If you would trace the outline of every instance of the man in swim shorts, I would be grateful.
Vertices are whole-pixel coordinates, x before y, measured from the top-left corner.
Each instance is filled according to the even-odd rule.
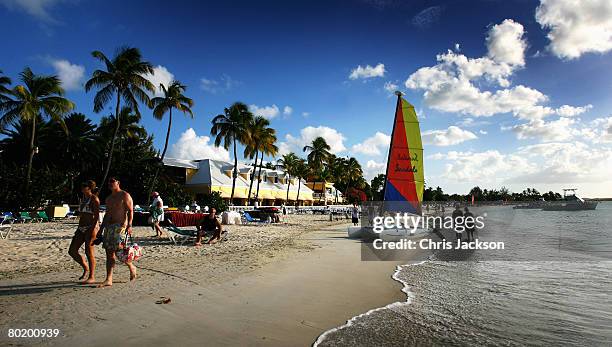
[[[107,260],[106,263],[107,276],[105,281],[97,287],[103,287],[112,286],[113,281],[112,278],[115,262],[116,252],[122,248],[122,243],[127,234],[132,235],[133,207],[133,201],[129,193],[121,190],[119,181],[116,177],[111,177],[108,182],[108,186],[111,191],[111,195],[106,198],[106,213],[102,225],[104,231],[103,246],[106,251]],[[126,264],[130,271],[130,282],[136,278],[136,268],[129,260]]]

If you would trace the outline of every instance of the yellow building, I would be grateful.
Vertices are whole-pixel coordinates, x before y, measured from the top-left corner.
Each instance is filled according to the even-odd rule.
[[[335,188],[334,184],[330,182],[322,182],[310,181],[305,184],[313,191],[314,204],[319,205],[344,204],[344,199],[343,194]]]
[[[260,206],[279,206],[283,203],[287,205],[295,205],[297,200],[298,205],[312,205],[314,200],[313,193],[304,180],[299,181],[297,178],[291,177],[282,171],[262,168],[259,183],[259,194],[257,195],[258,184],[257,175],[259,170],[249,166],[238,164],[237,177],[234,192],[234,205],[247,205],[249,189],[252,178],[251,198],[253,202],[256,196]],[[207,159],[199,160],[187,160],[172,158],[164,158],[164,163],[166,170],[171,172],[176,176],[184,177],[185,189],[195,196],[199,194],[207,194],[218,191],[228,204],[231,196],[234,167],[232,163],[216,160]],[[289,198],[287,201],[287,193]]]

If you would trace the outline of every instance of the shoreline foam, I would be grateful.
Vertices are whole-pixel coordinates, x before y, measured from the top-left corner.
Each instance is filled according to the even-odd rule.
[[[399,273],[406,267],[422,265],[429,260],[424,260],[413,264],[398,265],[391,277],[394,280],[402,284],[402,288],[401,290],[406,296],[406,300],[403,302],[396,301],[385,306],[372,309],[366,312],[353,317],[346,321],[346,323],[340,326],[327,330],[320,335],[312,345],[314,347],[318,347],[326,338],[330,334],[348,327],[352,326],[358,319],[369,316],[373,313],[386,309],[391,309],[395,307],[411,304],[415,297],[414,293],[410,289],[409,284],[398,277]]]

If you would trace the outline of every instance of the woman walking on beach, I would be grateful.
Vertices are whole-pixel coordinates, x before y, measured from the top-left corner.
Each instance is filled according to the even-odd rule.
[[[96,238],[99,227],[99,211],[100,203],[98,198],[94,193],[97,184],[93,181],[89,180],[81,185],[81,191],[84,197],[80,202],[78,210],[79,214],[79,224],[72,239],[69,249],[69,254],[83,269],[83,274],[79,279],[81,284],[91,284],[95,282],[95,265],[94,246],[93,242]],[[82,244],[85,244],[85,251],[87,258],[87,264],[85,258],[78,252]]]

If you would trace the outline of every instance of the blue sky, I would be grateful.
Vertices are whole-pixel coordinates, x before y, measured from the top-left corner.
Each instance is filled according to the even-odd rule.
[[[530,185],[543,190],[577,186],[585,196],[612,196],[612,183],[604,172],[612,170],[612,128],[610,88],[612,84],[612,6],[607,0],[593,0],[589,6],[576,7],[572,1],[397,1],[393,0],[345,1],[277,1],[179,2],[175,3],[66,0],[26,1],[0,0],[0,24],[5,34],[0,69],[13,78],[27,65],[37,73],[58,74],[63,78],[68,95],[77,105],[77,110],[96,120],[112,111],[93,114],[93,93],[85,93],[81,85],[99,65],[90,55],[91,50],[101,50],[110,56],[121,45],[137,46],[156,69],[155,82],[165,82],[172,77],[189,86],[187,94],[195,100],[194,120],[176,116],[171,141],[170,155],[195,158],[206,156],[226,158],[226,152],[211,147],[208,139],[211,118],[234,101],[243,101],[270,118],[277,131],[281,149],[296,151],[315,135],[324,135],[339,155],[359,158],[369,178],[383,170],[395,103],[390,90],[401,89],[418,110],[425,143],[427,182],[432,185],[441,185],[446,191],[463,193],[473,186],[521,190]],[[150,111],[143,111],[143,124],[161,147],[166,123],[153,120]]]

